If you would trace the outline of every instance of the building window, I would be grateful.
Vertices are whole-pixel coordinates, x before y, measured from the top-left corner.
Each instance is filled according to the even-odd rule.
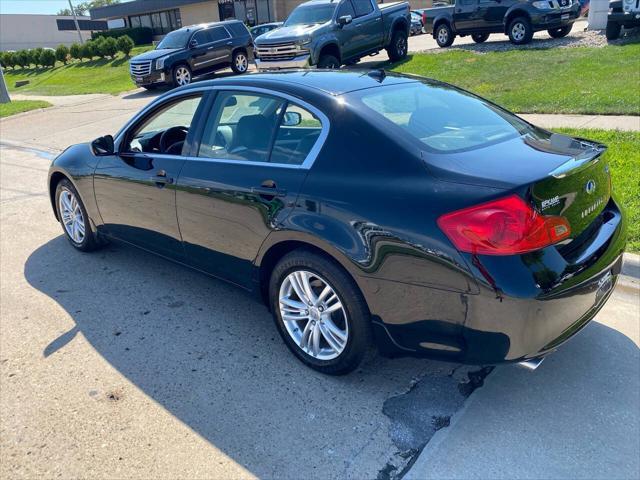
[[[182,27],[179,9],[169,10],[147,14],[132,16],[129,17],[129,22],[132,27],[147,27],[152,29],[154,35],[163,35],[171,31],[178,29]]]

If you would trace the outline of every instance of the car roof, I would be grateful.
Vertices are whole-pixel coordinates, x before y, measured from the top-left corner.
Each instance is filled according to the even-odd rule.
[[[232,19],[234,20],[229,20],[214,22],[205,23],[199,24],[195,24],[183,27],[177,30],[196,31],[209,28],[216,26],[227,25],[237,23],[243,23],[238,20]]]
[[[395,73],[388,73],[382,70],[290,70],[284,71],[245,74],[241,76],[236,76],[210,80],[194,83],[184,89],[211,86],[243,86],[262,87],[273,89],[274,82],[283,83],[290,87],[295,86],[305,89],[314,90],[335,96],[341,95],[349,92],[382,86],[412,83],[426,79]]]

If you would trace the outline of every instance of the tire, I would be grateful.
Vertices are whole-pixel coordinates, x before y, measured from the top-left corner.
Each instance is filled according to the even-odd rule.
[[[525,17],[516,17],[509,23],[508,30],[508,35],[511,42],[516,45],[522,45],[531,42],[534,32],[529,19]]]
[[[616,22],[608,22],[606,26],[606,30],[605,34],[607,40],[614,40],[619,38],[621,34],[622,29],[622,25]]]
[[[249,62],[247,54],[244,50],[238,50],[233,53],[231,67],[234,73],[239,74],[246,73],[249,67]]]
[[[372,345],[372,338],[369,311],[364,299],[353,279],[338,265],[326,257],[310,251],[300,249],[289,253],[280,260],[272,272],[269,287],[269,297],[275,322],[284,341],[290,350],[305,364],[313,369],[326,374],[335,375],[347,374],[357,368]],[[294,275],[304,275],[316,299],[327,286],[332,290],[324,298],[324,302],[313,304],[307,309],[309,303],[303,286],[305,282],[296,282],[298,291],[303,291],[302,295],[297,295],[291,280]],[[301,315],[301,320],[283,319],[283,313],[291,317]],[[286,299],[288,303],[283,303],[281,299]],[[336,309],[328,314],[330,308]]]
[[[77,191],[71,182],[66,179],[61,179],[56,186],[55,197],[55,205],[58,218],[67,239],[73,247],[81,251],[88,252],[100,248],[103,244],[92,231],[86,209]],[[65,219],[70,219],[66,223]]]
[[[553,38],[562,38],[566,36],[571,32],[573,25],[574,24],[570,24],[565,26],[553,29],[548,29],[548,34]]]
[[[489,38],[489,34],[487,33],[483,33],[481,34],[472,34],[471,36],[474,42],[479,44],[484,42]]]
[[[323,69],[340,69],[340,61],[334,56],[329,54],[325,54],[320,57],[317,67]]]
[[[444,48],[448,47],[452,45],[455,37],[448,23],[440,23],[436,28],[434,32],[434,37],[439,47]]]
[[[172,71],[172,86],[177,87],[184,86],[190,84],[192,80],[192,72],[189,66],[185,64],[181,64],[175,66]]]
[[[391,41],[389,45],[386,49],[388,55],[390,60],[395,62],[400,60],[406,57],[408,52],[408,40],[406,32],[403,30],[398,29],[393,33]]]

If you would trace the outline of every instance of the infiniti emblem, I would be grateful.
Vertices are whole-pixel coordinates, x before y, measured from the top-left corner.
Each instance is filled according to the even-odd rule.
[[[590,180],[586,183],[585,187],[585,191],[589,194],[591,194],[595,192],[596,188],[596,184],[594,180]]]

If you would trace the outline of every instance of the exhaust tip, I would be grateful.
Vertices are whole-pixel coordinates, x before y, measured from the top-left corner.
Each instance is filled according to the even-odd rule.
[[[518,363],[519,366],[526,369],[530,371],[533,371],[537,369],[543,361],[544,360],[543,356],[538,358],[534,358],[523,361]]]

